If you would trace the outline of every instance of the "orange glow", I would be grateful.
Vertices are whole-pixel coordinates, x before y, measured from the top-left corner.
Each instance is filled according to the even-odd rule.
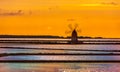
[[[0,3],[0,34],[17,35],[53,35],[66,36],[65,31],[68,30],[69,30],[68,25],[68,24],[72,24],[76,23],[79,24],[79,27],[82,31],[82,33],[79,33],[79,36],[89,36],[96,37],[94,36],[109,37],[115,37],[120,38],[120,1],[118,0],[89,0],[91,1],[85,0],[1,0]],[[68,20],[70,19],[73,19],[73,21]]]

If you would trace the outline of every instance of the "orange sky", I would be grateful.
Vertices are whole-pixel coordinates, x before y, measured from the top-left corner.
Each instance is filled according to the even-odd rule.
[[[4,34],[21,35],[57,35],[62,36],[71,35],[69,34],[65,34],[65,31],[69,31],[68,25],[77,23],[80,26],[77,28],[82,30],[82,32],[78,34],[84,36],[89,36],[96,37],[94,36],[109,37],[115,37],[120,38],[120,1],[118,0],[0,0],[0,34]]]

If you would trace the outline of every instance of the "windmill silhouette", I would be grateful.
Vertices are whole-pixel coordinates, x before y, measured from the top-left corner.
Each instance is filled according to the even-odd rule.
[[[77,44],[78,42],[78,32],[81,32],[81,30],[78,30],[78,24],[74,24],[74,25],[73,27],[70,23],[68,26],[70,30],[71,31],[66,31],[66,34],[69,34],[70,32],[71,36],[71,43],[73,44]]]

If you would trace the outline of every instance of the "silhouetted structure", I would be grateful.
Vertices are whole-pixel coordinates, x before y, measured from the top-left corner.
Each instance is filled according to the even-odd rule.
[[[74,44],[78,43],[77,31],[74,29],[72,32],[71,43]]]
[[[73,27],[70,23],[68,26],[70,30],[71,31],[66,31],[66,34],[69,33],[71,34],[71,37],[67,37],[72,39],[71,40],[69,43],[74,44],[78,44],[79,43],[77,33],[78,32],[80,31],[76,28],[78,28],[78,24],[74,24],[74,25]]]

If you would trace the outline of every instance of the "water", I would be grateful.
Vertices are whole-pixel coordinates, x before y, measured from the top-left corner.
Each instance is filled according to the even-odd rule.
[[[103,63],[105,64],[101,63],[100,64],[98,63],[1,63],[0,66],[0,72],[120,72],[120,64],[116,63],[117,64],[109,63]]]
[[[71,60],[77,60],[81,61],[88,60],[93,60],[98,61],[96,60],[104,61],[102,60],[113,61],[120,60],[120,56],[118,55],[10,55],[6,56],[2,56],[0,57],[0,61],[11,60],[45,60],[49,61],[52,60],[54,61],[59,60],[68,61],[66,64],[66,62],[58,63],[60,62],[53,63],[48,62],[41,63],[43,62],[33,63],[30,62],[24,63],[25,62],[21,63],[14,62],[12,63],[6,62],[1,62],[0,65],[0,72],[120,72],[120,63],[118,62],[119,63],[109,62],[111,63],[104,62],[100,63],[88,62],[87,63],[83,62],[69,62],[70,59]],[[0,43],[0,52],[1,54],[6,53],[10,53],[8,54],[15,53],[28,53],[32,54],[37,53],[42,53],[44,54],[49,53],[53,53],[58,54],[56,53],[75,54],[110,54],[119,54],[120,46],[120,45],[65,45],[41,44],[24,44],[4,43]],[[72,49],[78,49],[76,50],[70,50]],[[63,49],[65,50],[60,50]],[[93,51],[96,50],[98,51]],[[106,51],[101,51],[104,50]],[[86,50],[88,51],[85,51]]]

